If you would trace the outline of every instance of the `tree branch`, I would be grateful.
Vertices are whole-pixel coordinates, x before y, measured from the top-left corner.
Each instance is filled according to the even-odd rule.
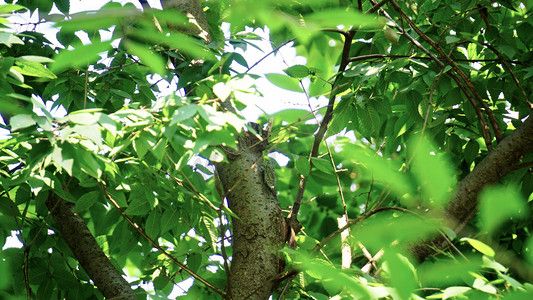
[[[363,55],[349,58],[349,62],[354,62],[374,59],[387,58],[407,58],[423,60],[434,60],[430,57],[410,55],[404,55],[382,54],[369,54],[367,55]],[[475,63],[476,62],[501,62],[503,59],[454,59],[454,61]],[[507,63],[517,64],[524,65],[527,63],[523,61],[507,60],[503,60]],[[441,61],[445,61],[445,58],[437,57],[437,59]]]
[[[508,62],[504,58],[502,54],[493,46],[487,43],[480,43],[485,46],[492,51],[498,56],[500,62],[507,68],[511,75],[515,83],[522,93],[524,97],[524,99],[529,105],[531,107],[533,106],[528,97],[527,94],[517,78]]]
[[[113,265],[100,247],[85,223],[81,216],[74,212],[74,204],[61,199],[51,191],[46,201],[46,204],[61,234],[69,247],[80,264],[105,298],[137,299],[128,282],[123,278],[121,274]]]
[[[292,38],[278,46],[270,52],[269,53],[265,55],[251,66],[243,73],[248,73],[249,71],[260,63],[265,59],[272,54],[277,52],[278,51],[283,47],[291,42],[292,42],[297,38]]]
[[[123,211],[115,200],[111,197],[107,191],[105,186],[103,183],[99,183],[100,187],[104,194],[106,198],[119,212],[126,221],[132,225],[137,232],[151,244],[151,245],[162,253],[174,263],[191,275],[193,277],[220,295],[225,296],[226,293],[203,278],[191,270],[186,266],[171,255],[158,244],[148,236],[140,226],[136,223],[127,215]]]
[[[395,0],[389,1],[400,15],[420,37],[434,48],[445,59],[446,63],[450,65],[455,72],[465,83],[469,90],[475,98],[483,107],[486,113],[493,128],[496,138],[498,142],[503,139],[503,135],[497,123],[494,115],[492,111],[484,101],[477,91],[470,79],[465,75],[461,69],[439,45],[421,31],[411,19],[406,15],[398,4]]]
[[[507,174],[513,170],[523,157],[533,152],[533,113],[531,113],[525,121],[515,130],[508,136],[503,139],[469,174],[458,183],[456,191],[445,212],[436,215],[449,222],[448,227],[452,228],[455,232],[461,231],[464,227],[473,217],[477,211],[478,196],[482,189],[491,184],[495,184],[502,180]],[[435,252],[427,245],[419,244],[412,248],[413,253],[418,259],[422,261],[428,256]],[[437,239],[430,242],[433,247],[440,248],[443,246],[443,239]]]
[[[337,86],[343,77],[342,74],[346,68],[349,62],[349,56],[352,42],[356,32],[354,29],[346,32],[343,50],[341,56],[341,62],[339,68],[339,74],[337,75],[332,87],[326,112],[317,132],[313,144],[309,157],[309,163],[312,168],[312,163],[311,158],[316,157],[318,153],[319,146],[326,132],[329,123],[333,116],[333,109],[336,96],[338,92]],[[289,224],[294,230],[295,235],[302,228],[298,221],[297,217],[303,196],[307,181],[305,176],[301,175],[300,177],[299,188],[291,210],[288,216]]]
[[[490,131],[483,115],[475,100],[461,81],[455,74],[450,73],[449,75],[457,84],[473,107],[479,120],[482,133],[487,149],[491,150],[492,148],[491,138]],[[393,23],[396,28],[400,30],[403,35],[417,47],[426,54],[442,68],[444,68],[445,64],[431,52],[428,50],[415,39],[410,35],[409,35],[405,29],[395,22],[389,14],[385,10],[381,9],[381,11],[386,18]],[[375,5],[378,4],[373,0],[369,0]]]
[[[365,14],[371,14],[377,11],[378,10],[388,2],[391,0],[383,0],[378,3],[375,3],[373,7],[366,11]]]

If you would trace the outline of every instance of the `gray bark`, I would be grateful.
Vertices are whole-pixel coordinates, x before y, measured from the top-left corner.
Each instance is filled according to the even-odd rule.
[[[73,211],[74,204],[61,199],[51,192],[46,200],[46,204],[53,218],[60,233],[73,253],[75,257],[102,294],[107,299],[137,299],[129,284],[116,269],[102,250],[82,218],[78,214]]]
[[[232,238],[233,254],[229,282],[227,290],[229,299],[268,299],[278,284],[277,279],[283,267],[283,263],[278,254],[283,245],[285,237],[285,220],[276,196],[269,188],[264,180],[263,151],[265,147],[256,136],[246,131],[245,136],[239,137],[239,152],[227,151],[229,162],[216,165],[217,172],[224,188],[225,195],[229,203],[229,207],[239,218],[232,218]]]
[[[459,182],[454,196],[444,212],[439,216],[448,222],[447,226],[451,228],[457,233],[462,230],[465,226],[477,213],[478,197],[483,188],[491,184],[495,184],[502,180],[514,167],[518,163],[527,155],[533,152],[533,117],[531,113],[528,118],[515,130],[508,136],[503,139],[468,175]],[[418,260],[422,261],[435,252],[425,244],[420,244],[412,248],[412,252],[416,256]],[[441,249],[445,246],[445,242],[441,239],[437,239],[430,242],[432,246]]]

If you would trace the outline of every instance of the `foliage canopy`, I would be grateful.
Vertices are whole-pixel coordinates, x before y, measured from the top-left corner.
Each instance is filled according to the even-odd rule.
[[[97,11],[70,14],[69,0],[40,1],[0,5],[0,109],[7,134],[0,141],[0,242],[14,233],[24,247],[3,249],[0,255],[0,290],[3,296],[78,299],[102,298],[103,290],[83,264],[69,237],[54,210],[64,204],[72,210],[116,270],[128,276],[138,298],[167,298],[178,284],[192,276],[194,281],[183,297],[198,299],[227,295],[227,281],[233,253],[231,224],[239,219],[225,199],[231,191],[218,180],[219,165],[230,162],[244,134],[262,135],[261,129],[248,121],[264,124],[273,119],[265,153],[275,158],[276,196],[283,211],[295,213],[304,229],[296,236],[297,248],[280,246],[277,255],[286,262],[277,279],[281,284],[271,294],[292,299],[367,298],[408,299],[488,298],[523,299],[533,296],[533,247],[531,214],[533,195],[533,124],[530,116],[533,72],[533,1],[521,1],[372,1],[202,1],[209,38],[193,30],[185,13],[172,9],[142,11],[134,5],[109,2]],[[238,52],[254,46],[259,37],[252,29],[268,26],[275,56],[280,47],[294,47],[307,63],[282,67],[274,74],[253,74],[255,65]],[[304,94],[308,101],[308,109],[289,108],[249,121],[239,111],[254,104],[247,95],[262,96],[255,82],[262,77],[280,88]],[[39,21],[56,26],[56,43],[37,30],[21,30],[29,26],[8,26],[14,15],[27,11],[39,15]],[[177,79],[176,91],[167,96],[159,88]],[[52,113],[57,107],[66,109],[65,117]],[[221,31],[222,22],[230,23],[228,32]],[[329,101],[328,105],[317,106],[318,99]],[[275,104],[280,99],[261,99]]]

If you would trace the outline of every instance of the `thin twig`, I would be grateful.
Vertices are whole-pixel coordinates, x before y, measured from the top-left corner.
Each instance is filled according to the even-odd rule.
[[[347,35],[347,31],[342,30],[333,28],[328,28],[320,30],[323,32],[330,32],[337,33],[341,34],[346,37]]]
[[[472,82],[450,56],[445,53],[443,49],[436,43],[419,29],[410,18],[406,15],[398,4],[395,0],[391,0],[390,2],[399,14],[420,37],[434,48],[441,56],[445,58],[446,63],[450,65],[455,72],[464,82],[474,97],[483,107],[489,119],[498,142],[503,139],[503,135],[500,129],[492,110],[488,106],[483,100],[474,86]]]
[[[318,153],[319,146],[326,132],[329,123],[333,116],[333,108],[336,97],[339,90],[335,88],[342,78],[342,73],[346,68],[349,62],[348,60],[352,42],[356,32],[354,29],[347,32],[341,56],[341,62],[339,68],[339,73],[336,78],[330,95],[326,112],[317,132],[314,141],[311,152],[309,156],[309,164],[312,166],[311,158],[316,157]],[[306,176],[301,175],[297,194],[288,217],[290,222],[293,224],[298,224],[297,217],[304,191],[306,186],[307,180]]]
[[[87,67],[87,70],[85,72],[85,77],[84,92],[83,109],[86,109],[87,98],[88,90],[88,75],[89,71]]]
[[[512,167],[514,168],[511,169],[515,170],[522,169],[520,168],[525,168],[533,166],[533,160],[532,162],[528,162],[519,164]]]
[[[260,63],[269,56],[274,53],[278,51],[284,46],[295,40],[297,38],[292,38],[278,46],[270,52],[264,56],[259,60],[247,69],[244,73],[248,73],[249,71]]]
[[[226,197],[223,190],[222,184],[219,179],[218,174],[215,169],[215,185],[220,197],[220,206],[218,211],[218,215],[220,223],[221,241],[221,251],[223,258],[223,262],[226,273],[227,281],[226,281],[228,286],[226,290],[232,290],[229,286],[231,282],[230,277],[230,270],[228,262],[228,257],[226,252],[225,243],[225,227],[223,221],[223,217],[222,213],[224,206],[224,200]]]
[[[371,14],[375,12],[381,8],[384,5],[391,0],[383,0],[378,3],[374,4],[375,5],[364,13],[367,14]]]
[[[385,58],[393,58],[391,59],[400,58],[406,58],[422,60],[434,60],[430,57],[410,55],[404,55],[382,54],[369,54],[367,55],[363,55],[349,58],[349,62],[363,61],[365,60]],[[454,59],[455,61],[476,63],[477,62],[498,62],[503,61],[500,59]],[[503,60],[507,63],[526,65],[526,62],[522,61],[510,60]],[[437,57],[437,59],[441,61],[445,61],[445,58]]]
[[[106,189],[106,187],[103,183],[99,183],[100,186],[107,200],[109,200],[113,206],[117,209],[124,219],[133,226],[136,231],[144,238],[154,247],[162,253],[174,263],[191,275],[193,277],[217,293],[224,297],[226,296],[226,292],[220,289],[197,274],[175,258],[171,255],[158,244],[147,235],[144,230],[127,215],[123,211],[118,204],[109,194]]]
[[[473,107],[480,123],[482,133],[487,149],[491,150],[492,148],[490,131],[482,113],[475,100],[464,85],[462,81],[454,74],[450,74],[450,77],[452,77],[469,101]],[[385,10],[381,9],[381,11],[388,20],[393,23],[396,28],[401,31],[402,34],[417,47],[425,53],[442,68],[445,66],[443,62],[411,36],[407,32],[404,28],[395,22],[392,18]],[[418,34],[422,35],[427,38],[415,25]],[[374,0],[370,0],[374,5],[377,4]],[[390,2],[394,4],[394,0]]]
[[[424,134],[426,128],[428,123],[430,111],[432,106],[432,101],[435,89],[436,89],[437,84],[444,73],[444,69],[445,70],[443,67],[435,79],[430,91],[428,105],[426,112],[426,114],[424,120],[423,129],[422,127],[421,133]]]
[[[339,192],[342,202],[344,211],[344,215],[347,222],[348,222],[348,218],[347,207],[343,192],[342,187],[339,176],[338,175],[338,171],[336,168],[332,153],[330,147],[327,143],[325,143],[326,145],[332,167],[333,168],[336,179]]]
[[[517,78],[508,62],[504,58],[502,54],[496,48],[490,44],[486,43],[480,43],[485,46],[492,51],[498,56],[500,62],[507,68],[511,75],[515,83],[522,93],[526,102],[531,106],[531,102],[530,102],[528,97],[527,94]]]
[[[373,210],[367,213],[366,213],[359,217],[351,220],[344,226],[333,232],[320,242],[313,248],[312,253],[314,253],[318,251],[322,248],[334,238],[347,229],[361,221],[366,219],[373,215],[382,211],[393,210],[410,213],[412,213],[408,210],[403,208],[395,207],[390,207],[380,207]]]

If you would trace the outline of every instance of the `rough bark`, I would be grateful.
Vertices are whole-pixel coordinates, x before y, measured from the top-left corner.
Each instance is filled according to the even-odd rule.
[[[229,162],[218,164],[216,168],[231,209],[238,217],[232,217],[232,238],[233,254],[229,282],[227,290],[229,299],[268,299],[277,285],[277,279],[282,267],[282,261],[279,257],[278,252],[283,245],[285,233],[285,220],[282,214],[280,206],[275,195],[264,182],[263,151],[265,147],[256,136],[246,131],[245,136],[239,137],[239,151],[227,151]]]
[[[51,192],[46,200],[46,204],[55,222],[59,232],[62,236],[73,253],[75,257],[102,294],[107,299],[137,299],[129,284],[116,269],[102,250],[82,218],[78,214],[73,211],[75,205],[61,199]]]
[[[200,36],[206,43],[211,43],[211,37],[209,31],[209,25],[204,13],[203,8],[199,0],[161,0],[162,7],[166,9],[176,9],[184,13],[189,19],[190,26],[187,28],[175,28],[179,31],[185,34],[191,34]]]
[[[515,130],[508,136],[503,139],[468,175],[459,182],[454,196],[446,209],[441,216],[456,233],[462,230],[467,223],[474,217],[477,212],[478,197],[483,188],[491,184],[496,184],[504,178],[523,157],[533,152],[533,117],[531,113],[528,118]],[[418,260],[422,261],[435,252],[426,244],[420,244],[412,248],[412,252]],[[430,242],[431,246],[442,249],[446,242],[441,239],[437,239]]]

